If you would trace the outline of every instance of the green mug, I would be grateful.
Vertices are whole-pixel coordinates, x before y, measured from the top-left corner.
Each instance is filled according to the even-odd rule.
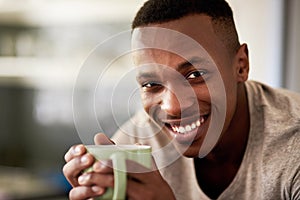
[[[93,155],[96,160],[112,160],[112,164],[114,175],[114,189],[108,188],[104,195],[96,199],[99,200],[106,200],[110,199],[115,200],[121,200],[126,198],[126,192],[127,178],[126,171],[127,173],[126,164],[126,160],[131,160],[136,162],[142,165],[147,168],[151,168],[152,159],[151,154],[151,146],[143,145],[86,145],[87,151]],[[89,168],[87,171],[91,171],[93,169]]]

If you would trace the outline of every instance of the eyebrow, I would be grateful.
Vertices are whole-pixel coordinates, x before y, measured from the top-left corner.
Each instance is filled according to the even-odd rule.
[[[200,57],[194,56],[196,57],[191,57],[191,58],[177,65],[176,69],[179,71],[181,71],[190,66],[192,66],[196,63],[202,63],[206,62],[206,60]],[[138,81],[142,79],[153,79],[158,77],[158,75],[156,73],[152,72],[142,72],[137,74],[136,79]]]
[[[206,61],[202,58],[198,57],[193,57],[184,62],[179,64],[177,67],[178,72],[179,71],[184,69],[185,68],[195,64],[196,63],[202,63]]]
[[[138,73],[136,77],[136,81],[137,79],[138,81],[144,78],[145,79],[151,79],[159,77],[154,73],[152,72],[141,72],[143,73]]]

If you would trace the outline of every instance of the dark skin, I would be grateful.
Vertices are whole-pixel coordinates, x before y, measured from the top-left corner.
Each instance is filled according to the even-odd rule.
[[[153,90],[153,80],[149,80],[149,84],[144,84],[145,77],[140,78],[143,85],[142,99],[145,111],[151,116],[151,108],[157,108],[156,119],[166,122],[171,119],[177,123],[181,122],[194,121],[193,110],[199,109],[209,116],[205,121],[202,128],[197,129],[196,136],[190,144],[175,140],[175,146],[185,149],[184,156],[194,158],[197,178],[200,186],[206,195],[212,198],[216,198],[227,188],[234,178],[240,166],[246,147],[249,130],[249,114],[247,98],[244,82],[247,80],[249,68],[247,45],[241,45],[233,54],[229,54],[222,40],[215,34],[210,16],[201,15],[192,15],[181,19],[150,26],[171,29],[182,33],[192,38],[202,45],[216,64],[217,70],[201,64],[191,65],[185,64],[184,70],[177,67],[188,62],[184,59],[168,52],[156,51],[148,51],[142,52],[134,57],[137,67],[149,61],[160,64],[182,75],[189,81],[196,96],[192,101],[186,93],[181,94],[183,98],[179,101],[173,91],[185,92],[185,85],[171,77],[169,73],[163,74],[161,70],[150,68],[151,73],[161,77],[165,85],[155,85]],[[83,145],[72,147],[65,155],[66,164],[63,171],[73,188],[70,193],[70,200],[80,200],[102,195],[107,187],[112,187],[113,183],[112,169],[107,169],[98,162],[94,163],[94,172],[86,176],[79,172],[93,165],[94,160],[93,156],[87,153]],[[175,199],[171,188],[161,176],[158,169],[148,173],[132,174],[127,189],[127,196],[131,199]],[[208,133],[207,128],[210,123],[211,110],[219,110],[224,98],[219,92],[218,72],[221,76],[222,82],[226,91],[226,114],[223,129],[215,147],[203,158],[199,159],[198,155],[205,137]],[[112,142],[103,135],[96,135],[95,143],[100,144],[108,144]],[[166,125],[163,131],[172,140],[175,134]],[[181,110],[188,114],[185,119],[181,118]],[[207,83],[215,89],[211,92],[207,89]],[[158,37],[155,41],[159,42],[164,37]],[[199,71],[206,73],[200,75]],[[184,108],[180,107],[181,101]],[[172,91],[167,88],[176,89]]]
[[[221,141],[215,149],[206,157],[201,159],[199,158],[195,158],[194,161],[198,183],[201,188],[210,198],[215,199],[228,187],[234,178],[239,168],[243,158],[247,143],[249,131],[245,131],[241,133],[236,131],[233,131],[230,136],[236,138],[241,142],[237,143],[234,143],[234,140],[231,140],[223,134]],[[241,106],[242,109],[238,109],[237,112],[242,112],[234,115],[236,117],[246,113],[245,120],[241,120],[241,126],[246,127],[245,130],[249,130],[250,126],[249,121],[249,111],[248,106]],[[248,105],[245,89],[244,88],[244,93],[239,102],[244,105]],[[238,130],[238,127],[231,127],[232,130]],[[218,159],[213,158],[217,157]],[[234,126],[235,124],[231,125]],[[232,153],[237,152],[239,153]],[[228,142],[225,141],[228,140]]]

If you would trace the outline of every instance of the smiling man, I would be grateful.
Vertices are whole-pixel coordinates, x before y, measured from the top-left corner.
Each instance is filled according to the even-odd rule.
[[[234,199],[300,199],[300,95],[284,90],[274,89],[258,82],[248,81],[249,66],[247,45],[239,43],[230,6],[223,0],[148,0],[134,18],[132,36],[133,56],[136,67],[138,81],[145,112],[139,113],[121,128],[113,138],[116,143],[140,143],[152,145],[154,159],[157,169],[146,173],[128,173],[127,195],[129,199]],[[65,175],[74,188],[70,192],[70,199],[84,199],[102,195],[107,187],[113,187],[113,178],[111,169],[97,161],[93,166],[94,172],[86,174],[79,173],[93,164],[94,159],[82,145],[75,145],[64,155],[67,162],[64,168]],[[95,136],[96,144],[108,144],[112,142],[101,133]]]

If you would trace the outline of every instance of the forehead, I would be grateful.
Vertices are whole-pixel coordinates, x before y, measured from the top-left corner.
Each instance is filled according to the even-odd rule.
[[[166,50],[150,48],[148,49],[139,50],[133,53],[133,57],[134,61],[137,66],[142,65],[154,63],[161,65],[170,66],[174,66],[187,60],[188,59],[181,57],[183,56],[178,55],[175,53]]]
[[[214,31],[210,17],[203,15],[192,15],[176,20],[160,24],[156,24],[134,29],[132,36],[132,45],[133,51],[136,51],[133,56],[135,64],[142,64],[148,62],[154,62],[164,64],[174,62],[178,62],[183,59],[187,59],[196,56],[204,58],[212,58],[217,65],[224,63],[224,57],[226,48],[217,36]]]

